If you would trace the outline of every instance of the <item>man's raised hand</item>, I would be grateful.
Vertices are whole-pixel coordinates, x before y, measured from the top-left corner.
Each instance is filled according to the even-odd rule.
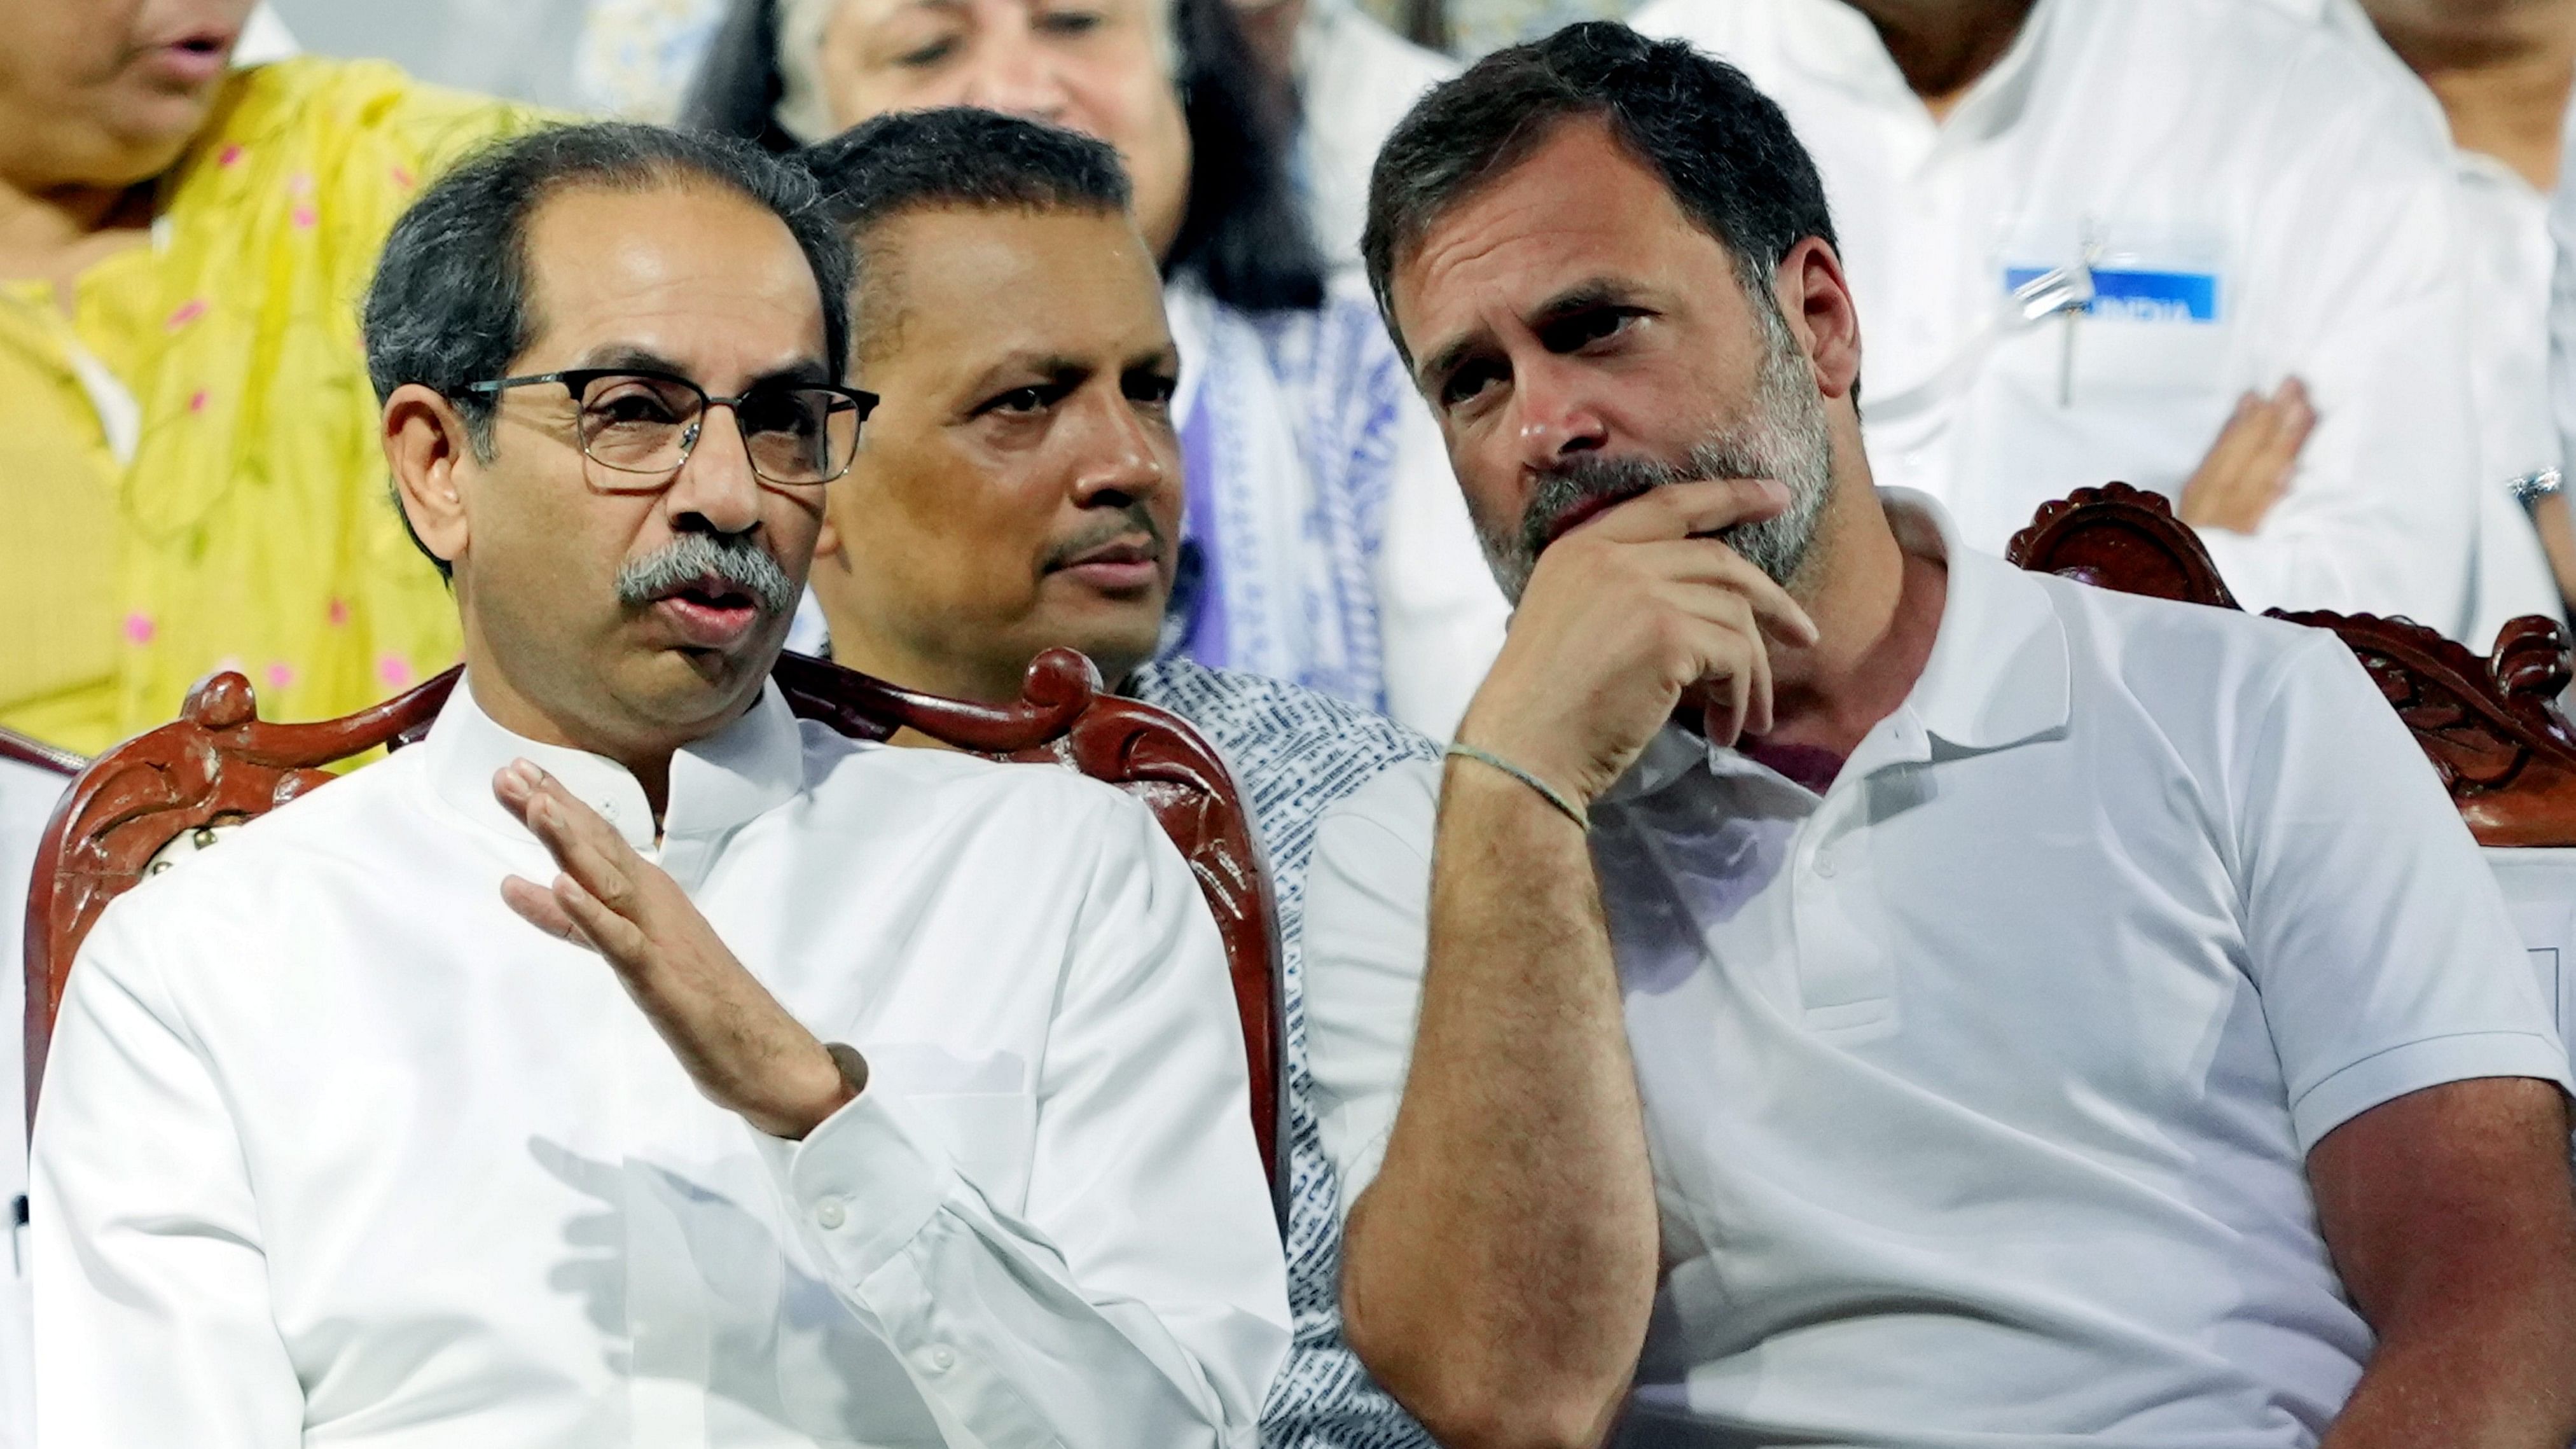
[[[1777,515],[1789,505],[1788,490],[1774,481],[1726,479],[1668,484],[1609,508],[1565,534],[1541,554],[1512,621],[1506,643],[1460,727],[1459,739],[1509,758],[1587,805],[1623,773],[1671,714],[1685,689],[1706,685],[1710,739],[1720,745],[1772,728],[1771,640],[1802,648],[1817,641],[1815,624],[1781,586],[1711,533]]]
[[[777,1002],[728,949],[675,881],[636,852],[600,815],[533,764],[521,759],[495,774],[494,794],[551,852],[561,872],[549,888],[516,876],[504,880],[501,894],[514,911],[537,928],[584,946],[606,960],[706,1097],[774,1136],[799,1140],[855,1095],[825,1046]]]

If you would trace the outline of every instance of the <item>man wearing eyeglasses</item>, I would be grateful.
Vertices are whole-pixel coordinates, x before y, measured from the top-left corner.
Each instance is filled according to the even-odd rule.
[[[277,811],[113,905],[71,972],[35,1133],[40,1443],[67,1446],[512,1445],[1243,1445],[1288,1338],[1281,1258],[1249,1125],[1243,1059],[1219,941],[1187,867],[1139,805],[1073,774],[858,744],[794,720],[767,676],[872,398],[839,386],[850,261],[804,178],[744,148],[644,127],[584,127],[514,141],[451,173],[394,229],[365,316],[396,496],[418,543],[452,575],[469,671],[424,742]]]

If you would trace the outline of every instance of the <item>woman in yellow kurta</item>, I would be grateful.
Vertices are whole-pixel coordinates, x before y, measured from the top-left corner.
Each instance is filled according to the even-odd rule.
[[[116,175],[48,177],[41,143],[78,104],[113,113],[120,97],[59,96],[79,57],[41,53],[99,44],[76,27],[109,27],[138,7],[49,0],[30,9],[36,31],[0,69],[0,572],[11,602],[0,614],[0,724],[85,752],[175,717],[188,685],[217,668],[238,668],[256,683],[268,718],[314,718],[348,712],[448,666],[459,650],[455,611],[437,575],[409,543],[385,490],[374,400],[363,365],[356,310],[385,233],[426,177],[486,139],[537,123],[526,109],[421,87],[387,65],[299,59],[206,76],[194,127],[177,135],[176,158],[137,182]],[[184,53],[154,73],[125,80],[126,112],[167,118],[193,79]],[[83,216],[76,203],[83,181],[113,198]]]

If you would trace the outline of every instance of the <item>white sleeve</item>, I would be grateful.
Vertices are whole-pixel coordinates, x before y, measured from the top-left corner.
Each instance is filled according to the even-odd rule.
[[[37,1438],[47,1446],[188,1446],[192,1449],[292,1449],[303,1442],[304,1401],[297,1374],[273,1320],[260,1223],[237,1130],[207,1063],[160,983],[156,953],[205,948],[135,924],[127,901],[108,909],[80,954],[53,1035],[34,1138],[31,1230],[36,1318]]]
[[[914,1125],[902,1097],[867,1091],[797,1144],[760,1138],[817,1261],[830,1265],[834,1287],[873,1320],[926,1399],[979,1444],[1115,1449],[1254,1445],[1257,1414],[1290,1341],[1283,1254],[1251,1126],[1241,1031],[1220,939],[1190,869],[1141,806],[1121,801],[1088,837],[1100,842],[1084,909],[1059,982],[1060,997],[1042,1065],[1025,1220],[997,1212],[951,1162],[934,1131]]]
[[[1398,1107],[1416,1028],[1426,956],[1430,860],[1441,770],[1439,761],[1406,761],[1391,767],[1329,811],[1319,824],[1307,876],[1303,933],[1304,995],[1313,1104],[1323,1148],[1337,1173],[1343,1220],[1379,1168]]]
[[[2303,1153],[2340,1123],[2396,1096],[2454,1080],[2501,1076],[2539,1077],[2575,1091],[2568,1060],[2494,878],[2433,769],[2365,671],[2337,638],[2320,630],[2287,660],[2268,701],[2257,702],[2246,745],[2233,751],[2228,794],[2241,803],[2234,828],[2251,970],[2287,1085],[2294,1131]]]
[[[2466,314],[2455,235],[2455,184],[2448,155],[2408,110],[2409,97],[2376,83],[2373,103],[2339,107],[2349,123],[2314,131],[2319,105],[2281,107],[2284,130],[2269,145],[2280,160],[2276,187],[2263,201],[2242,274],[2240,327],[2253,339],[2254,380],[2267,390],[2290,374],[2304,379],[2319,414],[2288,491],[2252,536],[2210,529],[2202,535],[2222,576],[2249,610],[2318,608],[2405,615],[2458,639],[2468,629],[2480,459],[2473,423]],[[2315,94],[2331,80],[2362,77],[2361,66],[2347,65],[2285,79],[2293,94]]]
[[[1510,611],[1479,546],[1437,425],[1403,372],[1389,345],[1385,401],[1399,416],[1385,528],[1376,568],[1388,714],[1438,741],[1449,740],[1503,642]]]

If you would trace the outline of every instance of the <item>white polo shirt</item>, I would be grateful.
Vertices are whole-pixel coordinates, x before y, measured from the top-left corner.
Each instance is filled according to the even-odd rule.
[[[2322,414],[2290,490],[2256,536],[2208,535],[2224,577],[2253,610],[2278,605],[2404,614],[2460,638],[2469,624],[2477,474],[2447,146],[2424,125],[2405,86],[2324,28],[2245,0],[2039,0],[2016,43],[1939,124],[1911,91],[1866,18],[1839,0],[1658,0],[1634,22],[1648,33],[1683,37],[1739,66],[1782,107],[1820,166],[1869,342],[1863,368],[1865,436],[1876,477],[1940,497],[1973,545],[1998,551],[2043,502],[2112,478],[2178,495],[2243,391],[2302,376]],[[2038,276],[2079,264],[2090,268],[2092,310],[2028,319],[2010,294]]]
[[[2026,573],[1961,546],[1928,498],[1885,493],[1905,548],[1949,559],[1947,605],[1926,670],[1904,705],[1871,731],[1822,797],[1735,753],[1668,730],[1593,813],[1593,836],[1654,1158],[1666,1267],[1629,1417],[1631,1443],[1988,1446],[2071,1443],[2247,1449],[2313,1445],[2349,1393],[2373,1347],[2319,1239],[2303,1160],[2327,1131],[2391,1097],[2454,1079],[2511,1074],[2570,1084],[2567,1059],[2486,864],[2406,730],[2334,635],[2230,612],[2138,598]],[[1308,885],[1306,1007],[1319,1122],[1349,1201],[1374,1174],[1405,1072],[1421,968],[1433,773],[1409,768],[1356,794],[1322,825]]]

